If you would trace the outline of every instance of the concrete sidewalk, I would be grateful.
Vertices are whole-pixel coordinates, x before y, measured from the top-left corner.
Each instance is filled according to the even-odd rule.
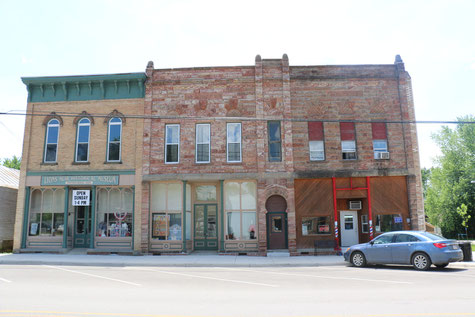
[[[104,255],[90,255],[52,254],[41,253],[37,254],[0,254],[0,265],[57,265],[80,266],[117,266],[121,267],[130,266],[180,267],[284,267],[341,266],[348,265],[341,256],[330,255],[314,256],[272,257],[247,256],[225,255],[209,255],[203,254],[193,255],[168,255],[154,256],[150,255],[140,256]],[[475,262],[459,262],[457,263],[451,263],[449,267],[458,268],[471,267],[475,267]]]

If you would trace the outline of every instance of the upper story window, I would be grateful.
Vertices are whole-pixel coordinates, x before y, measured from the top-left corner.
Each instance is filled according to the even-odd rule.
[[[210,163],[210,124],[197,124],[196,127],[196,150],[195,148],[196,156],[196,163]]]
[[[47,125],[46,136],[44,160],[45,163],[53,163],[57,161],[57,156],[58,142],[59,136],[60,122],[56,119],[51,119]]]
[[[350,122],[341,122],[340,125],[341,144],[342,150],[342,160],[354,160],[357,158],[356,151],[355,128],[354,123]]]
[[[387,138],[386,123],[372,123],[372,135],[373,143],[374,159],[389,159],[388,145]]]
[[[107,162],[119,162],[121,159],[121,143],[122,121],[120,118],[115,117],[109,120],[108,131]]]
[[[242,162],[241,129],[241,123],[227,123],[227,162]]]
[[[272,162],[282,161],[281,142],[281,126],[280,121],[269,121],[268,124],[268,132],[269,154],[269,161]]]
[[[165,140],[166,138],[165,151],[165,163],[169,164],[172,163],[179,163],[179,152],[180,130],[180,125],[176,124],[166,125]]]
[[[88,162],[89,154],[90,129],[91,121],[87,118],[82,118],[78,123],[77,135],[76,144],[76,157],[75,162]]]
[[[323,126],[323,122],[308,122],[308,133],[309,145],[310,161],[320,161],[325,160],[324,141]]]

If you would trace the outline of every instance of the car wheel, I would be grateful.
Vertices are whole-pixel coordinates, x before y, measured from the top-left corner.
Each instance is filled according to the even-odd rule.
[[[447,267],[449,263],[446,263],[442,264],[436,264],[435,266],[440,269]]]
[[[351,264],[356,267],[364,267],[366,264],[366,260],[364,254],[360,252],[354,252],[351,256]]]
[[[414,254],[412,258],[412,264],[415,269],[424,271],[429,269],[432,263],[429,256],[427,254],[419,252],[419,253]]]

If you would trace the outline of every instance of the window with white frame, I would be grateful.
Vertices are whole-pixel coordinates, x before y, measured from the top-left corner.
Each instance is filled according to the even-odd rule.
[[[183,194],[182,190],[183,186],[181,183],[152,183],[151,200],[152,224],[151,233],[152,239],[165,240],[182,240],[182,218]],[[191,222],[187,225],[191,227]],[[187,220],[190,220],[187,215]],[[191,210],[190,212],[190,219],[191,217]]]
[[[172,124],[170,125],[166,125],[166,133],[165,137],[166,141],[165,148],[165,163],[179,163],[179,153],[180,131],[180,125],[176,124]]]
[[[108,133],[107,162],[119,162],[121,159],[121,143],[122,121],[120,118],[115,117],[109,120]]]
[[[342,152],[342,160],[354,160],[357,158],[356,151],[355,127],[354,122],[340,122],[340,132]]]
[[[388,152],[388,147],[387,140],[373,140],[373,144],[374,156],[375,159],[379,159],[379,153],[384,153]]]
[[[46,137],[44,163],[53,163],[57,161],[57,154],[59,134],[60,124],[57,119],[52,119],[47,123]]]
[[[86,118],[82,118],[78,123],[76,147],[76,162],[87,162],[89,157],[89,152],[90,130],[90,120]]]
[[[226,240],[248,240],[257,239],[256,211],[257,207],[257,186],[255,182],[249,181],[231,181],[225,183],[224,188],[225,211],[226,215],[226,231],[225,229]]]
[[[196,163],[210,163],[210,124],[196,124],[196,144],[195,155]]]
[[[29,212],[30,212],[29,227],[28,236],[62,236],[64,228],[65,191],[61,188],[49,188],[47,189],[34,189],[31,193]]]
[[[380,153],[387,153],[388,151],[387,133],[386,128],[386,124],[383,122],[373,122],[372,125],[372,134],[373,144],[374,158],[377,159],[384,158],[380,156]]]
[[[308,133],[309,145],[310,161],[320,161],[325,160],[324,142],[323,129],[323,122],[308,122]]]
[[[368,215],[362,215],[361,218],[362,233],[369,233],[369,226]]]
[[[227,123],[227,162],[240,162],[242,161],[241,130],[241,123]]]
[[[342,146],[342,158],[345,160],[352,160],[356,159],[356,145],[355,141],[343,141],[341,142]]]

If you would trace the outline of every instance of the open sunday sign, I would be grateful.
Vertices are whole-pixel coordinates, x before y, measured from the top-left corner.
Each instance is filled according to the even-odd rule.
[[[75,206],[89,206],[90,204],[90,190],[73,190],[73,201],[72,205]]]

